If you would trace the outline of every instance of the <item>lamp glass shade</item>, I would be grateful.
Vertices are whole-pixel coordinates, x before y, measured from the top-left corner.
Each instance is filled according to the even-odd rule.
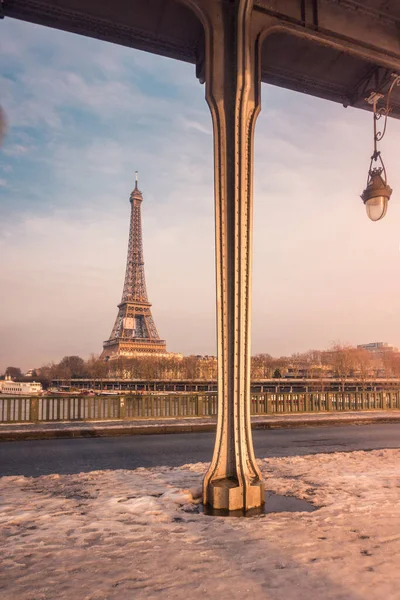
[[[388,197],[382,195],[376,196],[371,198],[367,200],[365,204],[367,212],[368,217],[373,221],[377,221],[383,218],[387,212],[388,202]]]

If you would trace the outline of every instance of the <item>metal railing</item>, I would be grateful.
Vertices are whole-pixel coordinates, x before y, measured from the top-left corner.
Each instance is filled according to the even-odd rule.
[[[217,415],[217,393],[212,393],[198,394],[139,395],[131,396],[124,395],[72,396],[48,396],[36,397],[18,396],[0,397],[0,423],[26,423],[76,421],[92,421],[197,417],[212,417]],[[400,391],[368,392],[346,393],[333,392],[305,393],[263,393],[251,394],[251,415],[332,412],[400,409]]]

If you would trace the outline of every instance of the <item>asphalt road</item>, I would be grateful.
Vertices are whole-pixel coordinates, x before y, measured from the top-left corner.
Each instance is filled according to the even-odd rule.
[[[13,475],[36,476],[55,473],[67,474],[106,469],[134,469],[138,467],[150,467],[163,465],[178,466],[189,463],[210,461],[214,442],[214,433],[202,433],[66,439],[12,442],[0,442],[0,476]],[[294,429],[258,430],[253,432],[256,456],[263,458],[358,450],[368,450],[400,447],[400,424],[391,424],[302,428]]]

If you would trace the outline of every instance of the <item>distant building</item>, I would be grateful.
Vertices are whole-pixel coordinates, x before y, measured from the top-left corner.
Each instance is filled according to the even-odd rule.
[[[357,345],[357,349],[363,349],[375,354],[382,354],[388,352],[393,352],[398,353],[399,349],[385,342],[374,342],[372,343]]]
[[[30,369],[24,374],[24,377],[34,377],[36,373],[36,369],[32,369],[34,368]]]

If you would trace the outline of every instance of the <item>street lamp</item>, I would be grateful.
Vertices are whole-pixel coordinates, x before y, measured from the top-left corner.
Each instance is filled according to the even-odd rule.
[[[394,87],[400,85],[400,76],[396,74],[392,74],[394,78],[387,95],[386,106],[377,109],[377,102],[384,97],[381,93],[372,92],[367,100],[369,104],[373,105],[374,147],[374,151],[372,155],[367,180],[367,185],[361,196],[366,208],[368,217],[373,221],[377,221],[383,218],[387,212],[388,202],[392,193],[392,190],[387,182],[386,170],[380,152],[377,147],[379,142],[383,139],[386,131],[387,119],[392,109],[390,105],[391,95]],[[377,122],[384,116],[384,125],[381,131],[377,131]]]
[[[373,221],[377,221],[383,218],[387,211],[388,201],[390,198],[392,190],[386,181],[386,173],[384,168],[380,167],[378,168],[370,168],[368,176],[367,185],[366,189],[362,193],[361,197],[366,207],[368,217]]]

